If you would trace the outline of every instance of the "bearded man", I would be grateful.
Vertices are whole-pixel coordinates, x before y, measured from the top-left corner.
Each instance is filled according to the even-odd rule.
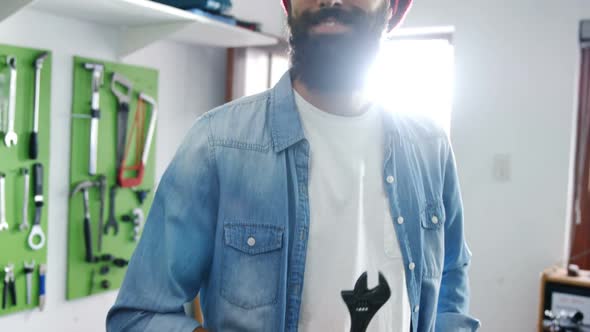
[[[480,322],[468,315],[468,266],[472,257],[464,238],[463,209],[453,152],[445,132],[430,121],[384,109],[369,100],[364,92],[367,74],[379,50],[383,36],[399,25],[409,8],[412,0],[283,0],[290,30],[291,68],[275,87],[261,94],[240,99],[206,113],[197,120],[161,180],[141,240],[133,256],[117,300],[107,318],[108,331],[239,331],[274,332],[281,331],[424,332],[477,331]],[[203,325],[184,314],[183,304],[193,299],[200,293],[204,317]]]

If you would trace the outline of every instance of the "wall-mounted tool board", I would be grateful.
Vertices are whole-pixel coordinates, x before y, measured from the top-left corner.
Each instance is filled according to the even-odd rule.
[[[14,56],[16,60],[16,96],[14,124],[14,131],[17,135],[17,144],[8,148],[5,143],[4,122],[0,128],[0,173],[5,173],[5,199],[6,217],[9,228],[0,232],[0,280],[4,280],[5,274],[4,269],[7,264],[14,264],[15,285],[17,305],[12,305],[12,298],[8,296],[6,309],[0,308],[0,316],[37,307],[39,303],[39,264],[46,264],[47,251],[48,215],[47,209],[49,201],[48,194],[49,177],[50,107],[52,60],[51,53],[43,50],[0,45],[0,112],[7,116],[10,85],[10,69],[7,63],[7,56]],[[35,208],[33,200],[33,164],[40,162],[43,166],[43,183],[44,205],[41,216],[41,226],[46,238],[44,246],[36,251],[28,246],[28,239],[35,214]],[[29,143],[33,125],[33,119],[35,84],[35,60],[45,52],[48,52],[40,70],[39,103],[39,154],[35,160],[29,158]],[[24,184],[24,177],[21,172],[23,168],[28,170],[30,177],[27,216],[29,228],[22,232],[19,227],[23,220]],[[35,261],[35,268],[32,275],[31,294],[31,304],[26,304],[26,286],[24,268],[24,262],[30,263]]]
[[[113,73],[121,74],[134,84],[129,111],[128,140],[136,112],[139,91],[157,99],[158,83],[158,72],[152,69],[79,57],[74,57],[74,86],[72,112],[70,190],[83,181],[98,179],[98,175],[105,175],[108,183],[105,195],[105,204],[103,224],[107,223],[110,208],[109,195],[110,188],[116,184],[116,172],[117,118],[118,102],[111,89],[111,84]],[[112,262],[104,261],[89,264],[85,259],[84,216],[83,193],[78,193],[69,199],[68,254],[67,299],[75,299],[120,288],[126,269],[115,266]],[[102,236],[102,251],[98,250],[100,204],[100,193],[98,188],[89,189],[89,199],[92,241],[94,255],[98,257],[109,254],[117,258],[130,259],[137,243],[133,239],[134,223],[122,221],[124,215],[128,215],[136,208],[141,208],[146,218],[152,201],[155,179],[155,138],[154,136],[142,184],[136,188],[150,190],[146,200],[141,206],[133,189],[119,188],[116,193],[115,216],[119,226],[118,234],[114,236],[112,230]],[[93,176],[89,174],[90,119],[78,117],[90,115],[92,91],[92,71],[84,68],[84,63],[104,64],[103,84],[100,89],[100,107],[101,113],[99,123],[97,175]],[[99,270],[109,268],[108,274],[102,276]],[[131,144],[130,156],[135,154],[135,144]],[[108,287],[103,288],[106,283]]]

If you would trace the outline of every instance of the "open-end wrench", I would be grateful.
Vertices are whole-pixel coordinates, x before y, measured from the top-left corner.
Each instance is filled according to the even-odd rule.
[[[35,84],[34,107],[34,111],[33,132],[31,133],[29,149],[29,158],[34,159],[38,158],[38,143],[39,121],[39,102],[40,92],[41,72],[43,65],[44,60],[47,58],[48,54],[47,52],[42,52],[36,59],[34,63],[35,71]]]
[[[0,173],[0,231],[8,230],[9,226],[7,222],[6,215],[6,207],[5,186],[5,175],[4,173]]]
[[[29,229],[28,216],[28,207],[30,179],[29,172],[27,168],[23,168],[21,171],[22,175],[23,173],[24,181],[24,192],[22,212],[22,220],[20,225],[19,228],[20,231],[24,231]]]
[[[45,244],[46,240],[45,235],[41,226],[41,219],[42,211],[44,203],[43,190],[43,167],[41,163],[37,163],[33,165],[34,196],[35,212],[35,216],[34,220],[33,225],[29,234],[28,241],[29,247],[34,250],[38,250],[42,248]],[[38,239],[38,242],[35,242],[35,239]]]
[[[16,100],[17,77],[16,58],[13,56],[9,56],[7,59],[7,63],[10,69],[10,79],[9,98],[8,115],[7,130],[5,134],[4,140],[6,147],[11,147],[17,144],[18,137],[14,130],[15,124]]]
[[[110,188],[109,199],[109,216],[106,224],[104,228],[104,234],[108,234],[109,227],[114,229],[114,235],[117,235],[119,227],[118,228],[118,223],[115,216],[115,199],[117,188],[117,186],[113,186]]]
[[[107,183],[106,176],[101,175],[96,182],[96,185],[98,185],[100,193],[100,207],[98,227],[98,251],[101,252],[102,250],[102,238],[103,232],[102,230],[104,226],[104,214],[105,204],[106,196],[105,198],[106,193]]]
[[[32,287],[32,275],[35,269],[36,264],[34,260],[30,263],[24,262],[24,269],[26,280],[26,304],[29,305],[31,304],[32,292],[31,293]]]
[[[388,300],[391,294],[389,286],[384,276],[379,271],[379,285],[369,291],[367,284],[367,273],[365,272],[360,276],[355,285],[354,290],[350,291],[342,291],[341,295],[348,308],[351,318],[351,332],[365,332],[372,318],[377,312]]]

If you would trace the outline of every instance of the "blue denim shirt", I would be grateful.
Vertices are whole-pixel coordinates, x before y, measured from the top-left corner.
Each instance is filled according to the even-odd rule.
[[[309,145],[304,135],[294,100],[290,76],[288,72],[273,89],[258,95],[238,100],[206,113],[196,121],[161,180],[139,244],[130,262],[127,273],[116,302],[107,316],[108,331],[191,331],[200,325],[184,314],[183,304],[192,300],[199,292],[205,319],[204,327],[212,331],[249,331],[264,332],[297,331],[303,285],[308,233],[310,220],[308,195]],[[445,132],[427,121],[381,110],[386,137],[384,149],[383,182],[404,261],[409,301],[412,307],[412,328],[414,332],[441,331],[476,331],[480,323],[468,315],[469,294],[467,269],[471,255],[464,238],[462,203],[453,154]]]

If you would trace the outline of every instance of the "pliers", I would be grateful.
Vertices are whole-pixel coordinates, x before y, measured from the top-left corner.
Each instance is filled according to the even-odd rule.
[[[9,263],[4,269],[5,274],[4,281],[2,307],[4,310],[6,307],[8,295],[10,295],[12,299],[12,305],[15,306],[17,305],[16,290],[15,286],[14,265]]]

